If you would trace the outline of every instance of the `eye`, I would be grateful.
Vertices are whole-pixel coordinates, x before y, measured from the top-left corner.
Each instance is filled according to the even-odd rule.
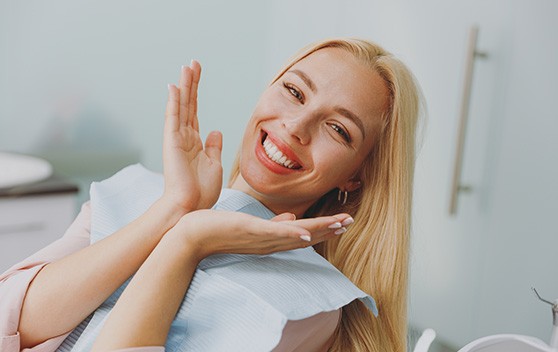
[[[304,102],[304,97],[300,90],[299,90],[294,86],[290,84],[286,83],[283,83],[283,85],[289,92],[289,93],[299,101],[302,103]]]
[[[349,134],[342,126],[337,124],[332,123],[328,125],[337,133],[347,142],[350,143],[351,141],[350,135]]]

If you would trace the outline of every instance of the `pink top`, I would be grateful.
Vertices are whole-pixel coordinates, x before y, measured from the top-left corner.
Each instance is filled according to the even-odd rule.
[[[57,260],[88,246],[90,241],[91,209],[89,203],[85,203],[76,219],[61,238],[19,263],[13,266],[0,276],[0,352],[20,352],[20,339],[18,331],[20,315],[24,298],[31,282],[40,270],[49,263]],[[275,352],[298,351],[327,351],[332,342],[333,336],[341,316],[341,309],[330,312],[324,312],[302,320],[287,322],[280,342],[274,350]],[[70,332],[54,337],[38,345],[22,351],[35,352],[54,352]],[[123,349],[117,352],[163,352],[165,347],[159,346]]]

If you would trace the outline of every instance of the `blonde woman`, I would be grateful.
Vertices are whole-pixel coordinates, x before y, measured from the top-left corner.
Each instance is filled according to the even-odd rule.
[[[131,167],[92,188],[92,198],[64,238],[12,268],[0,278],[0,350],[10,352],[28,348],[32,351],[77,350],[109,351],[122,350],[148,351],[223,350],[324,351],[405,351],[407,271],[415,134],[420,105],[418,86],[406,66],[372,42],[350,39],[335,39],[308,46],[282,69],[262,95],[247,126],[242,145],[230,179],[228,193],[221,193],[221,133],[212,131],[203,145],[198,132],[197,90],[201,69],[197,61],[182,69],[179,86],[169,85],[163,152],[164,170],[158,194],[157,176]]]

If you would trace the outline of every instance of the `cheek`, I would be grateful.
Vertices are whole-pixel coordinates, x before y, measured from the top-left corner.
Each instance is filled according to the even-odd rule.
[[[314,156],[314,167],[319,173],[327,178],[331,178],[331,175],[337,175],[335,182],[349,177],[354,174],[354,170],[358,167],[361,161],[357,160],[354,152],[345,151],[341,148],[337,147],[329,147],[327,148],[321,148]]]
[[[322,139],[322,142],[314,149],[313,154],[314,166],[319,173],[323,175],[336,175],[335,182],[344,181],[354,177],[366,159],[366,154],[362,151],[356,151],[329,139]]]
[[[252,142],[253,141],[255,132],[254,131],[254,127],[252,119],[250,119],[245,129],[241,142],[241,150],[240,152],[242,157],[244,157],[244,155],[247,151],[247,149]]]
[[[289,110],[292,106],[286,97],[282,95],[280,91],[271,88],[264,92],[261,96],[255,107],[252,115],[252,119],[261,120],[277,117]]]

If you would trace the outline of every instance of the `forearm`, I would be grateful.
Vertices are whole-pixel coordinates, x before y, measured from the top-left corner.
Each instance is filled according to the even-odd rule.
[[[92,351],[106,351],[122,348],[146,346],[164,346],[172,322],[187,290],[200,259],[196,256],[195,249],[184,244],[182,233],[172,229],[159,243],[138,271],[119,299],[112,311],[93,347]]]
[[[147,212],[125,227],[107,238],[47,266],[35,277],[27,292],[22,309],[19,328],[22,348],[33,346],[47,339],[70,331],[94,310],[129,277],[137,270],[155,247],[165,232],[174,225],[182,214],[176,213],[174,208],[165,202],[158,201]]]

